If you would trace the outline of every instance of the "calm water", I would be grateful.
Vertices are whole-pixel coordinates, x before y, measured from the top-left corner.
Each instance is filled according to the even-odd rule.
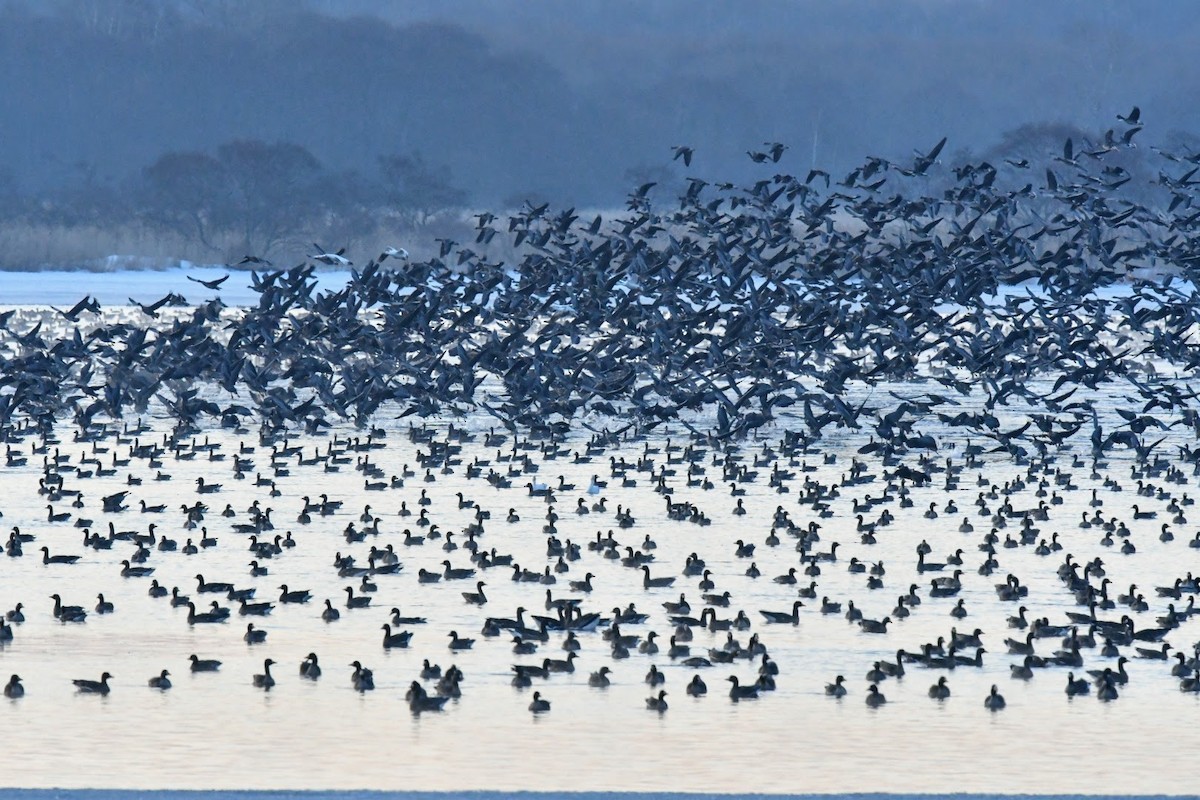
[[[255,625],[268,631],[267,644],[246,646],[243,616],[220,625],[187,625],[186,612],[147,595],[148,579],[122,579],[119,564],[133,549],[120,541],[108,553],[83,549],[74,520],[51,524],[38,484],[42,457],[3,471],[2,522],[37,536],[20,559],[0,558],[0,608],[23,602],[28,620],[0,653],[1,670],[23,676],[28,696],[4,704],[3,786],[142,788],[620,790],[715,792],[824,792],[1189,793],[1193,771],[1186,756],[1199,743],[1196,695],[1180,694],[1167,662],[1133,659],[1119,702],[1065,697],[1066,668],[1042,669],[1030,683],[1011,679],[1004,640],[1016,603],[999,602],[992,587],[1012,571],[1029,587],[1029,613],[1061,624],[1077,607],[1054,573],[1068,551],[1080,562],[1102,555],[1114,596],[1136,582],[1152,607],[1136,616],[1138,628],[1151,627],[1168,603],[1152,590],[1195,568],[1194,523],[1174,524],[1175,542],[1157,540],[1167,501],[1137,497],[1127,463],[1114,458],[1107,469],[1125,488],[1112,493],[1064,454],[1059,463],[1078,487],[1051,509],[1040,536],[1057,532],[1066,549],[1042,558],[1029,547],[999,550],[1000,569],[990,577],[976,575],[987,519],[976,516],[977,475],[999,486],[1025,469],[999,457],[963,474],[960,489],[913,488],[911,508],[887,505],[897,519],[870,545],[860,544],[852,503],[883,492],[883,481],[845,489],[822,524],[819,551],[841,542],[837,562],[822,565],[818,594],[857,605],[871,619],[891,614],[898,597],[916,582],[925,601],[883,635],[869,635],[806,599],[799,625],[764,625],[758,609],[789,611],[797,589],[770,581],[799,563],[794,540],[781,530],[779,547],[765,545],[777,504],[802,526],[813,518],[807,507],[767,486],[768,465],[745,488],[745,517],[731,514],[736,501],[709,453],[703,461],[715,488],[686,487],[680,463],[672,500],[695,502],[714,522],[708,527],[668,520],[648,473],[637,473],[638,486],[605,488],[609,513],[572,514],[593,473],[608,479],[608,455],[637,460],[644,447],[686,442],[683,431],[663,429],[585,464],[534,457],[541,469],[501,491],[460,468],[425,483],[407,424],[383,414],[388,446],[369,455],[388,475],[418,469],[402,488],[368,493],[352,461],[335,473],[293,463],[275,498],[254,484],[254,472],[269,472],[269,453],[260,446],[244,481],[232,474],[233,452],[256,437],[210,430],[226,461],[165,459],[171,482],[154,482],[155,469],[136,459],[110,477],[66,480],[84,493],[85,509],[56,501],[54,509],[93,519],[93,529],[148,530],[184,543],[201,532],[185,530],[179,505],[196,501],[195,478],[224,484],[203,524],[220,544],[193,556],[155,551],[148,563],[161,583],[196,596],[194,575],[258,588],[258,599],[277,599],[279,584],[312,590],[312,604],[280,606]],[[680,575],[688,553],[699,553],[733,603],[721,619],[745,609],[754,628],[732,634],[743,644],[757,632],[780,667],[776,691],[754,702],[730,703],[725,677],[755,678],[756,662],[701,670],[710,696],[695,701],[683,691],[693,672],[660,654],[613,662],[599,633],[583,634],[577,669],[519,691],[510,686],[510,665],[566,656],[556,634],[533,656],[513,656],[509,636],[481,637],[485,616],[510,617],[519,605],[542,614],[545,586],[513,583],[508,567],[483,572],[489,603],[481,609],[462,602],[473,581],[418,585],[417,570],[469,566],[467,550],[442,551],[443,539],[405,548],[403,531],[428,532],[397,513],[403,501],[415,514],[422,489],[430,496],[429,517],[443,531],[460,532],[474,512],[458,508],[457,492],[493,513],[479,542],[538,572],[546,566],[545,501],[527,494],[527,479],[556,484],[560,475],[578,488],[557,494],[558,537],[582,543],[611,528],[622,545],[637,547],[648,534],[658,545],[651,574],[678,576],[672,589],[643,590],[640,573],[588,550],[552,588],[554,595],[576,596],[565,582],[596,574],[584,609],[606,612],[632,602],[652,618],[624,633],[659,632],[664,651],[671,627],[661,603],[685,592],[699,615],[699,578]],[[952,699],[936,704],[925,693],[942,673],[907,664],[907,676],[881,684],[889,704],[871,711],[862,702],[872,664],[951,632],[983,628],[986,666],[949,672]],[[333,559],[339,551],[365,564],[369,546],[390,544],[401,554],[402,574],[379,577],[371,609],[350,610]],[[426,659],[464,671],[463,694],[440,714],[411,715],[402,695]],[[271,509],[276,534],[291,531],[298,546],[265,563],[271,575],[251,579],[246,535],[232,531],[254,501]],[[914,548],[924,538],[937,562],[962,547],[967,619],[952,619],[953,600],[928,598],[928,578],[916,573]],[[1100,544],[1101,531],[1076,526],[1096,487],[1104,516],[1125,519],[1139,552],[1128,556]],[[815,452],[804,459],[823,484],[840,480],[867,434],[856,432],[828,441],[829,465]],[[391,607],[428,618],[407,650],[383,650],[380,629]],[[75,626],[52,618],[50,593],[91,609],[101,591],[117,610]],[[652,663],[665,673],[670,710],[661,715],[645,710],[645,675]],[[341,534],[371,504],[381,535],[348,545]],[[298,524],[304,494],[344,501],[338,513]],[[479,435],[462,450],[464,462],[497,455],[481,442],[488,418],[454,420]],[[850,557],[887,566],[884,589],[868,591],[865,576],[846,571]],[[107,698],[76,694],[70,680],[97,677],[106,669],[115,676]],[[359,695],[349,684],[352,659],[374,669],[377,691]],[[299,679],[296,667],[309,651],[319,654],[325,675],[316,683]],[[85,555],[76,566],[41,565],[40,548]],[[129,488],[129,511],[103,514],[99,498]],[[269,656],[279,684],[268,694],[250,683]],[[1009,701],[1007,711],[991,715],[981,703],[994,682]],[[189,674],[191,653],[225,662],[217,674]],[[72,442],[66,425],[58,448],[74,465],[92,445]],[[697,629],[693,654],[724,644],[727,635]],[[607,663],[614,682],[606,691],[587,687],[587,674]],[[1190,653],[1197,624],[1187,621],[1167,639]],[[850,696],[831,701],[822,689],[839,672],[847,677]],[[478,639],[473,651],[452,653],[446,648],[450,630]],[[165,694],[148,688],[145,681],[166,667],[176,686]],[[1011,498],[1017,509],[1037,506],[1036,480]],[[526,710],[535,689],[552,702],[551,713],[535,717]],[[294,439],[307,457],[328,447],[331,437]],[[924,510],[953,498],[961,511],[926,520]],[[326,625],[319,617],[325,597],[342,610],[342,620]],[[561,446],[582,453],[589,431],[579,427]],[[630,507],[638,524],[618,530],[612,511]],[[109,440],[101,462],[128,455],[128,445]],[[757,543],[753,559],[735,557],[735,539]],[[1158,520],[1133,520],[1133,503],[1158,511]],[[162,515],[138,513],[139,499],[169,507]],[[763,436],[774,443],[790,423],[785,418]],[[1194,477],[1169,492],[1200,494]],[[762,443],[749,440],[741,450],[748,464]],[[1088,650],[1086,668],[1111,664]],[[154,442],[170,425],[149,420]],[[744,574],[752,559],[763,572],[756,581]],[[1112,403],[1097,395],[1103,418],[1111,417]],[[959,533],[962,516],[969,516],[977,531]],[[1058,646],[1047,638],[1037,648],[1046,655]],[[1186,437],[1176,429],[1161,450]],[[127,488],[129,473],[145,483]],[[522,521],[505,522],[510,507]],[[238,516],[219,516],[228,503]]]
[[[884,617],[916,576],[912,549],[926,538],[937,561],[961,546],[967,551],[966,621],[948,616],[953,600],[928,600],[883,636],[863,634],[839,616],[821,616],[809,600],[798,626],[764,626],[756,609],[788,610],[796,589],[769,581],[798,562],[790,536],[776,549],[763,545],[776,503],[807,521],[789,495],[777,495],[762,478],[745,486],[748,515],[735,518],[727,484],[709,491],[677,485],[675,500],[691,499],[715,521],[710,527],[669,521],[643,474],[637,488],[606,488],[609,508],[630,507],[639,523],[614,535],[635,546],[648,534],[658,543],[654,575],[677,575],[691,551],[704,557],[720,590],[747,612],[781,670],[777,691],[756,702],[730,703],[724,677],[754,678],[753,664],[703,670],[711,696],[694,701],[682,691],[692,671],[644,654],[614,664],[598,634],[585,635],[577,671],[535,685],[554,704],[551,713],[535,718],[527,710],[531,692],[509,687],[509,665],[564,656],[554,635],[537,656],[513,657],[509,637],[478,637],[484,615],[511,616],[519,604],[541,613],[542,586],[511,583],[508,568],[486,572],[488,605],[480,610],[461,601],[470,581],[418,585],[417,569],[468,565],[466,551],[443,552],[440,541],[405,549],[402,532],[415,519],[396,516],[402,500],[415,510],[421,488],[431,496],[430,518],[446,531],[462,530],[472,513],[457,508],[457,491],[493,512],[481,542],[539,571],[545,564],[544,503],[520,485],[501,491],[457,471],[426,484],[419,473],[403,489],[366,493],[352,464],[334,475],[317,466],[294,468],[274,499],[201,453],[194,462],[166,462],[172,482],[153,482],[154,470],[136,461],[112,477],[67,482],[82,490],[95,526],[145,531],[152,520],[182,546],[189,535],[177,506],[195,501],[195,477],[224,482],[204,523],[220,544],[195,556],[156,552],[150,561],[161,583],[195,593],[194,575],[259,588],[259,598],[276,598],[279,583],[313,590],[313,604],[281,606],[258,625],[269,631],[268,644],[250,647],[242,641],[245,620],[235,613],[228,624],[188,627],[183,611],[147,596],[147,579],[121,579],[119,561],[133,549],[120,543],[109,553],[84,552],[71,522],[51,524],[37,487],[40,465],[5,470],[4,522],[38,535],[22,559],[3,559],[0,605],[26,604],[28,619],[0,659],[25,679],[28,696],[6,705],[5,784],[134,787],[670,789],[696,791],[1087,791],[1185,791],[1190,771],[1179,756],[1200,737],[1178,718],[1196,713],[1197,698],[1179,693],[1163,662],[1136,661],[1119,703],[1064,697],[1065,669],[1042,670],[1029,684],[1009,679],[1004,620],[1016,608],[997,601],[991,586],[1012,570],[1030,587],[1030,609],[1059,623],[1073,606],[1054,574],[1062,555],[1040,558],[1029,548],[1000,551],[1001,572],[989,578],[974,575],[979,535],[958,532],[961,515],[923,518],[928,501],[946,502],[943,489],[917,489],[875,546],[859,545],[847,491],[823,524],[821,549],[838,540],[844,547],[818,578],[820,593],[855,602],[870,617]],[[1080,560],[1102,552],[1115,587],[1167,585],[1194,558],[1183,537],[1160,544],[1157,521],[1132,523],[1139,553],[1124,557],[1098,545],[1099,533],[1075,528],[1093,482],[1077,469],[1078,489],[1045,522]],[[926,690],[939,673],[911,666],[903,679],[882,684],[889,705],[873,712],[863,705],[864,675],[874,661],[948,634],[951,627],[986,630],[985,669],[959,669],[949,678],[954,696],[942,705],[928,700]],[[596,573],[587,609],[604,610],[633,601],[652,621],[625,632],[671,631],[660,603],[684,591],[698,608],[697,578],[678,577],[675,588],[643,591],[639,573],[587,551],[553,591],[570,595],[564,581]],[[333,625],[319,620],[320,602],[328,596],[340,608],[347,584],[331,567],[335,552],[352,553],[364,564],[369,545],[390,542],[401,552],[404,569],[399,576],[380,576],[372,609],[348,611]],[[255,499],[274,510],[277,533],[291,530],[299,546],[270,561],[269,577],[250,579],[246,537],[230,530]],[[411,716],[402,695],[425,658],[464,670],[463,697],[438,715]],[[571,514],[578,491],[559,494],[559,536],[581,543],[614,526],[612,514]],[[408,650],[383,651],[379,630],[392,606],[428,617]],[[60,624],[50,616],[52,591],[89,608],[101,590],[118,610],[80,625]],[[370,455],[389,475],[417,462],[403,425],[393,424],[386,448]],[[644,710],[644,676],[652,662],[666,673],[670,710],[662,716]],[[369,501],[381,521],[379,538],[348,546],[340,534]],[[324,492],[346,503],[337,514],[295,525],[302,495]],[[598,465],[545,461],[537,479],[585,484]],[[871,591],[844,567],[851,556],[887,565],[884,590]],[[123,489],[127,472],[147,480],[131,490],[129,512],[104,516],[98,498]],[[75,694],[70,679],[115,674],[107,698]],[[375,669],[378,690],[361,696],[350,687],[351,659]],[[250,684],[266,656],[278,660],[276,689],[266,694]],[[326,674],[316,683],[298,679],[296,667],[309,650],[320,655]],[[1104,514],[1130,518],[1134,492],[1104,493]],[[744,576],[749,561],[733,557],[736,538],[757,542],[758,581]],[[77,566],[42,566],[35,550],[44,543],[54,553],[85,553]],[[823,696],[823,684],[839,673],[847,675],[852,695],[838,702]],[[218,674],[188,674],[191,652],[225,662]],[[1003,714],[987,714],[981,699],[998,682],[1010,705]],[[966,514],[974,514],[975,475],[968,472],[955,498]],[[148,689],[144,681],[164,667],[172,670],[176,687],[166,694]],[[473,651],[451,654],[445,647],[452,629],[479,639]],[[587,674],[612,663],[614,683],[607,691],[587,688]],[[838,479],[850,458],[846,450],[812,477]],[[697,632],[693,652],[724,643],[725,633]],[[209,437],[230,454],[246,438],[214,431]],[[1002,462],[988,464],[988,478],[999,483],[1018,469]],[[1104,740],[1138,758],[1096,758]],[[162,516],[137,513],[140,498],[172,508]],[[463,457],[496,455],[478,443],[465,445]],[[1012,502],[1035,506],[1034,484]],[[59,450],[76,458],[88,447],[64,442]],[[1166,607],[1154,599],[1139,628]],[[1170,639],[1190,648],[1187,624]],[[240,513],[231,520],[218,515],[226,502]],[[503,521],[510,506],[523,518],[515,525]],[[632,460],[645,445],[635,442],[624,455]],[[253,455],[261,471],[268,461],[261,450]]]

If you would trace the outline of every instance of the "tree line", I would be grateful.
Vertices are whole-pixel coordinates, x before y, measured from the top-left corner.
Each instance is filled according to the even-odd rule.
[[[22,233],[35,230],[129,232],[129,239],[163,255],[203,263],[236,261],[247,255],[269,259],[299,257],[316,238],[343,246],[427,235],[439,225],[454,227],[466,206],[469,195],[455,183],[451,167],[428,160],[419,152],[378,156],[372,173],[327,168],[304,146],[293,142],[234,139],[209,150],[171,151],[119,181],[102,181],[84,167],[66,188],[24,194],[10,174],[0,174],[0,240],[8,239],[0,266],[28,268],[48,265],[69,266],[65,253],[46,253],[45,260],[17,244]]]

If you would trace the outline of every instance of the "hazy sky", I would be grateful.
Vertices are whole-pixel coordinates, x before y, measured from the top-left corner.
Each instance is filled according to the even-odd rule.
[[[638,175],[683,168],[669,160],[673,143],[696,147],[693,174],[738,180],[760,175],[744,152],[775,140],[791,145],[782,166],[797,171],[817,166],[846,171],[868,154],[897,157],[949,136],[947,154],[987,150],[1005,131],[1029,122],[1062,122],[1099,135],[1134,104],[1142,106],[1146,141],[1200,129],[1200,73],[1194,66],[1200,47],[1200,15],[1194,2],[991,0],[727,0],[593,1],[513,0],[310,0],[300,2],[213,0],[46,0],[9,0],[0,39],[0,164],[29,188],[89,178],[120,182],[170,150],[208,150],[235,137],[293,141],[308,148],[327,168],[371,170],[380,154],[415,153],[446,168],[475,201],[497,203],[514,194],[537,193],[564,203],[612,203]]]

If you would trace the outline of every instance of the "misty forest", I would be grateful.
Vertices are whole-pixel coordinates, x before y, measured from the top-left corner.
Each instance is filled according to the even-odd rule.
[[[849,176],[867,160],[904,161],[946,137],[949,143],[919,181],[879,186],[880,196],[911,190],[936,195],[955,185],[965,164],[995,164],[1001,182],[1045,188],[1044,175],[1021,173],[1014,164],[1046,162],[1071,138],[1078,150],[1103,145],[1115,114],[1139,103],[1154,123],[1110,161],[1135,178],[1121,192],[1152,209],[1172,202],[1154,146],[1195,153],[1200,78],[1172,65],[1186,63],[1200,38],[1200,20],[1180,3],[1158,3],[1150,14],[1113,2],[1041,4],[1033,1],[893,4],[880,0],[719,3],[662,2],[390,3],[373,0],[238,3],[227,0],[9,0],[0,4],[0,269],[162,267],[180,263],[234,263],[247,255],[285,262],[321,247],[366,253],[401,244],[418,257],[436,253],[442,241],[473,236],[473,215],[483,208],[503,214],[528,204],[600,210],[618,208],[629,193],[652,182],[648,200],[668,207],[689,188],[687,178],[746,184],[784,172],[803,177],[815,168],[832,176],[835,186],[860,191]],[[756,164],[752,154],[777,141],[788,147],[781,160]],[[694,150],[694,164],[672,157],[679,145]]]

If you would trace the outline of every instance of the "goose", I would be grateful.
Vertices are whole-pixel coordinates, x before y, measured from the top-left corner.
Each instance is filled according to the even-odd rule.
[[[652,696],[645,699],[647,709],[661,713],[665,712],[668,707],[667,703],[664,698],[668,693],[664,690],[660,690],[657,696]]]
[[[1015,664],[1010,665],[1011,677],[1021,680],[1031,680],[1033,676],[1033,670],[1032,666],[1034,657],[1030,655],[1026,655],[1023,663],[1019,665]]]
[[[834,682],[825,685],[825,695],[838,698],[843,697],[847,694],[847,690],[844,685],[845,679],[843,675],[837,675]]]
[[[243,599],[239,599],[239,615],[245,616],[249,615],[258,616],[267,616],[272,612],[275,606],[269,602],[264,602],[250,603]],[[231,597],[234,596],[231,592]]]
[[[223,623],[227,617],[217,610],[207,612],[197,613],[195,604],[192,601],[187,603],[189,611],[187,621],[189,625]]]
[[[732,701],[736,702],[741,700],[754,699],[758,698],[759,687],[756,685],[740,685],[736,675],[730,675],[726,680],[732,684],[729,692],[729,696]]]
[[[84,679],[74,679],[73,683],[79,693],[107,695],[111,691],[108,683],[109,679],[113,677],[109,672],[103,672],[99,681]]]
[[[133,566],[128,559],[121,559],[121,578],[144,578],[154,574],[154,567],[150,566]]]
[[[469,568],[452,568],[450,560],[444,560],[440,563],[445,567],[442,576],[445,580],[455,580],[468,579],[475,576],[476,570]]]
[[[84,622],[88,612],[80,606],[72,606],[62,605],[61,598],[57,593],[49,596],[55,601],[53,612],[53,616],[63,622]]]
[[[799,609],[804,604],[799,600],[794,600],[791,613],[765,610],[760,610],[760,614],[764,617],[767,623],[774,623],[798,625],[799,621]]]
[[[245,642],[250,645],[262,643],[266,641],[267,635],[267,631],[255,628],[254,623],[249,623],[246,631],[243,637]]]
[[[312,593],[306,589],[288,589],[288,584],[285,583],[280,585],[280,603],[305,603],[312,600]]]
[[[682,615],[686,615],[690,613],[691,609],[690,605],[686,599],[685,594],[681,593],[679,601],[663,601],[662,606],[671,614]]]
[[[675,576],[651,578],[650,571],[648,566],[643,565],[641,568],[643,572],[643,587],[648,590],[652,588],[666,588],[671,586],[675,580]]]
[[[59,564],[73,564],[77,562],[81,559],[81,555],[66,555],[62,554],[51,556],[48,547],[41,547],[40,550],[43,554],[42,562],[44,565]]]
[[[611,673],[611,669],[607,666],[602,666],[599,670],[590,674],[588,681],[589,686],[595,688],[607,688],[611,683],[611,679],[607,676]]]
[[[105,600],[104,595],[101,593],[97,595],[98,599],[98,602],[95,608],[96,613],[101,615],[106,614],[113,613],[114,609],[113,603]]]
[[[318,659],[315,653],[309,653],[301,663],[299,667],[299,673],[301,677],[311,680],[317,680],[321,674],[321,669],[318,662]]]
[[[451,631],[448,635],[451,640],[448,646],[450,650],[470,650],[476,640],[469,638],[460,638],[456,631]]]
[[[351,681],[353,689],[361,693],[375,689],[373,677],[373,671],[363,666],[357,660],[348,665],[355,667],[351,677]]]
[[[877,684],[871,684],[868,688],[868,692],[866,698],[866,704],[872,708],[876,708],[886,703],[886,698],[879,690]]]
[[[194,654],[189,656],[191,672],[214,672],[219,670],[222,662],[214,659],[201,659]]]
[[[25,690],[21,683],[21,679],[19,675],[13,674],[4,689],[4,696],[10,699],[18,699],[24,696]]]
[[[413,681],[406,696],[411,712],[415,714],[426,712],[437,712],[442,710],[450,696],[430,696],[418,682]]]
[[[512,652],[516,655],[528,655],[536,653],[538,646],[535,642],[524,641],[519,635],[512,638],[513,645]]]
[[[707,686],[699,675],[694,675],[692,679],[689,683],[686,689],[687,695],[693,697],[704,697],[707,693]]]
[[[708,605],[718,607],[726,608],[730,606],[731,593],[726,591],[721,594],[714,594],[712,593],[702,594],[702,600]]]
[[[997,685],[992,684],[990,692],[984,701],[984,707],[993,712],[1005,708],[1006,702],[1002,695],[999,694]]]
[[[776,576],[772,579],[774,583],[788,585],[793,585],[797,583],[796,573],[797,571],[796,567],[791,567],[787,573]]]
[[[399,627],[407,625],[426,624],[427,620],[423,617],[406,616],[402,616],[399,607],[393,607],[391,610],[391,625]]]
[[[1075,678],[1074,673],[1069,672],[1065,692],[1070,697],[1089,693],[1090,689],[1088,682],[1082,678]]]
[[[937,682],[929,688],[928,693],[929,697],[936,700],[944,700],[950,698],[950,690],[946,683],[947,680],[945,676],[939,678]]]
[[[575,670],[574,661],[578,656],[577,652],[568,652],[566,659],[553,659],[547,658],[543,660],[543,666],[547,673],[574,673]]]
[[[571,591],[586,592],[584,593],[593,591],[593,587],[591,581],[594,576],[592,573],[588,572],[583,580],[571,580],[568,584]]]
[[[477,581],[476,592],[462,592],[461,594],[465,602],[473,605],[482,606],[487,603],[487,598],[482,588],[486,585],[484,581]]]
[[[542,698],[540,692],[534,691],[533,699],[529,705],[529,711],[535,714],[547,712],[550,710],[550,703],[547,699]]]
[[[163,669],[159,674],[148,679],[148,687],[165,691],[171,688],[172,684],[168,677],[170,673],[167,669]]]
[[[413,633],[408,631],[400,631],[394,634],[392,632],[391,626],[387,624],[383,624],[380,628],[384,631],[383,640],[383,645],[384,649],[400,648],[407,648],[412,638]]]
[[[369,596],[355,596],[353,588],[348,586],[344,590],[347,594],[347,598],[345,606],[350,609],[358,609],[365,608],[369,606],[373,598]]]
[[[1028,609],[1024,606],[1020,606],[1018,610],[1018,615],[1008,617],[1007,623],[1009,628],[1021,629],[1025,629],[1029,626],[1025,616]]]
[[[222,582],[206,582],[202,574],[198,574],[194,576],[198,583],[198,593],[228,593],[234,589],[233,584]]]
[[[275,685],[275,681],[270,673],[270,667],[277,662],[269,658],[264,660],[264,673],[253,675],[252,681],[253,687],[261,688],[268,691]]]

